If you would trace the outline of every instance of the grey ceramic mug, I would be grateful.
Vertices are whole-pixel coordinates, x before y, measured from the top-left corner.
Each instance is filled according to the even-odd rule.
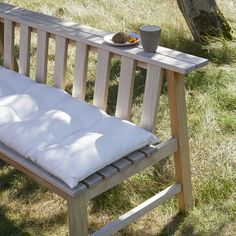
[[[149,52],[156,52],[156,50],[159,44],[160,39],[161,29],[159,26],[153,25],[145,25],[141,27],[140,30],[141,41],[144,51]]]

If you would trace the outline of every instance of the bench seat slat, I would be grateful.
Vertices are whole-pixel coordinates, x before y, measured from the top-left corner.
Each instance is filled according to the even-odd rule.
[[[177,140],[173,138],[171,138],[167,140],[158,145],[158,147],[162,147],[157,149],[156,153],[148,158],[143,157],[145,158],[141,161],[138,161],[122,171],[117,173],[117,174],[110,178],[104,180],[91,188],[88,188],[87,192],[88,198],[89,199],[91,199],[104,192],[135,174],[156,163],[167,157],[178,150],[177,144]],[[141,155],[145,156],[144,154]]]
[[[117,168],[114,167],[110,165],[105,167],[104,168],[97,172],[97,173],[103,177],[105,179],[109,178],[116,174],[118,172]]]
[[[125,158],[123,158],[119,160],[113,163],[112,162],[112,166],[114,166],[116,168],[120,171],[122,171],[128,168],[132,163],[131,161]]]
[[[144,159],[145,157],[146,156],[142,153],[138,151],[134,152],[130,154],[129,154],[125,157],[133,163],[133,164]]]
[[[146,156],[150,156],[154,153],[156,152],[158,147],[152,146],[145,146],[145,147],[140,149],[140,152],[144,153]]]
[[[89,176],[82,181],[82,183],[86,184],[88,187],[92,187],[96,185],[101,182],[102,182],[103,179],[102,176],[95,173],[96,174],[93,174]]]

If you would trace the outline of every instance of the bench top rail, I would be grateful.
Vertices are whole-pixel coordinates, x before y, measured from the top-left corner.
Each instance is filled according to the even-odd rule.
[[[103,49],[122,56],[126,56],[145,63],[150,64],[156,65],[162,68],[177,72],[182,74],[186,74],[197,68],[200,68],[204,66],[208,63],[207,59],[202,58],[159,46],[156,53],[148,53],[144,52],[141,46],[136,47],[122,48],[117,48],[109,45],[104,42],[103,37],[109,33],[104,31],[95,29],[91,27],[80,25],[76,23],[72,22],[67,22],[55,17],[48,16],[44,14],[25,9],[8,4],[4,3],[0,3],[0,17],[6,19],[22,24],[24,24],[36,29],[45,31],[53,35],[58,35],[69,39],[77,42],[82,42],[90,46]]]

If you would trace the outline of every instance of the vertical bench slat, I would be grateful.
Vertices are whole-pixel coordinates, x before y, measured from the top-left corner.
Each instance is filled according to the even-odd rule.
[[[135,60],[127,57],[122,56],[121,63],[121,68],[119,85],[117,102],[116,111],[116,116],[122,119],[124,119],[129,120],[130,116],[131,107],[133,95],[134,82],[136,65]]]
[[[99,48],[98,51],[98,55],[96,73],[96,77],[95,84],[94,95],[93,104],[106,111],[108,92],[109,77],[110,71],[111,57],[111,53],[102,49]]]
[[[158,105],[160,96],[162,83],[163,75],[163,69],[157,66],[152,65],[148,64],[146,80],[145,86],[144,97],[143,107],[141,119],[141,127],[149,131],[154,132],[155,130],[156,118]]]
[[[53,82],[54,87],[60,88],[63,89],[65,88],[65,77],[66,73],[67,57],[68,47],[68,43],[66,38],[60,36],[56,36],[56,46],[55,59],[54,78],[54,84]]]
[[[73,85],[72,96],[83,100],[85,99],[86,89],[87,72],[88,60],[88,54],[89,50],[88,49],[88,45],[85,44],[77,41],[76,46],[75,63],[75,67]]]
[[[49,37],[48,33],[40,30],[38,30],[37,37],[37,52],[36,77],[36,81],[39,83],[46,83],[47,81],[47,72],[48,54],[48,43]]]
[[[4,45],[4,23],[0,22],[0,54],[3,55]]]
[[[8,68],[6,69],[14,70],[14,24],[12,21],[5,19],[4,20],[4,67]]]
[[[20,39],[19,46],[20,50],[19,59],[19,73],[29,76],[30,68],[30,50],[31,34],[31,30],[28,26],[21,24],[20,27]]]

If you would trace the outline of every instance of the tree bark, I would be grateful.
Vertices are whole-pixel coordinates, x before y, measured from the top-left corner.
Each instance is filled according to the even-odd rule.
[[[229,24],[224,16],[219,9],[217,5],[215,0],[177,0],[178,5],[186,21],[195,40],[200,42],[203,41],[208,41],[209,38],[218,37],[223,37],[226,39],[231,40],[233,39],[232,34],[231,28]]]

